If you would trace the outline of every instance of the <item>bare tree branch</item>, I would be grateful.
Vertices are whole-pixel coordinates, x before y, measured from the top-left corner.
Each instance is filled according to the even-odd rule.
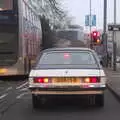
[[[44,14],[47,18],[51,20],[54,25],[55,25],[61,22],[62,21],[66,20],[67,18],[67,12],[66,11],[62,9],[60,2],[60,0],[36,0],[37,2],[37,8],[40,13]],[[32,2],[31,3],[36,1],[34,0],[28,0]]]

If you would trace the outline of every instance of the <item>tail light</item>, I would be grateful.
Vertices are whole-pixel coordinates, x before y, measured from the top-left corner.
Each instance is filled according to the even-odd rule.
[[[100,78],[98,77],[87,77],[89,78],[84,78],[83,82],[86,83],[99,83],[100,82]]]
[[[49,78],[34,78],[34,83],[49,83],[49,81],[50,83]]]

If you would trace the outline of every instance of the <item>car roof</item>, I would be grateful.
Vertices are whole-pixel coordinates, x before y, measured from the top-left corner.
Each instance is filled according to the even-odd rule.
[[[65,48],[51,48],[43,50],[42,52],[46,52],[55,51],[62,51],[67,50],[70,51],[68,50],[79,51],[89,51],[93,52],[95,51],[89,48],[79,47],[67,47]]]

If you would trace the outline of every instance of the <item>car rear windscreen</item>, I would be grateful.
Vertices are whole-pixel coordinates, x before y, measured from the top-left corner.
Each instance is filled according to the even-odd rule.
[[[64,52],[52,52],[44,53],[41,57],[38,64],[41,65],[94,65],[96,64],[96,60],[92,53],[93,52],[82,51],[84,52],[71,52],[68,51]]]

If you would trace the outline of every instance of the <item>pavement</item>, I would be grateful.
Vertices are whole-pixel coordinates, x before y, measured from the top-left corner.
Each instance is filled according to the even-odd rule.
[[[110,91],[111,89],[111,91],[120,101],[120,68],[117,69],[117,71],[113,71],[113,69],[111,68],[105,68],[105,70],[107,77],[108,81],[107,79],[107,85],[109,89]]]

